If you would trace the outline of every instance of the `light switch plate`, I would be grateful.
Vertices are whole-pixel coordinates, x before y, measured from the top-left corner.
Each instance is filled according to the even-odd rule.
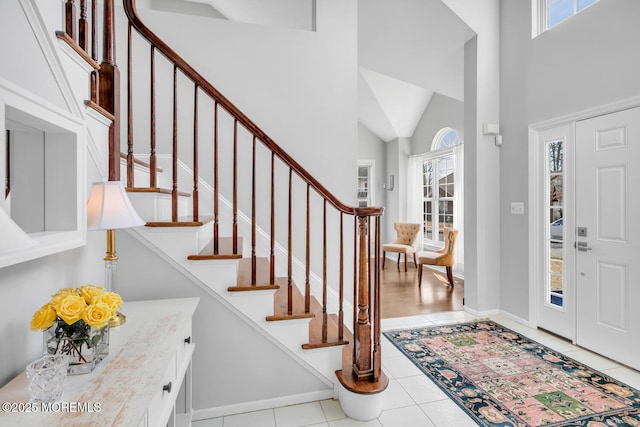
[[[519,215],[523,215],[524,213],[524,203],[522,202],[512,202],[511,205],[511,214]]]

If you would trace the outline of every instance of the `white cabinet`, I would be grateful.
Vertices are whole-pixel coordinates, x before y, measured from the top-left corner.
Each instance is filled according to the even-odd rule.
[[[191,360],[195,346],[192,337],[192,318],[199,300],[198,298],[126,302],[120,310],[128,319],[124,325],[110,330],[110,343],[109,354],[94,371],[88,374],[69,376],[58,408],[89,408],[93,410],[73,411],[69,410],[31,413],[19,412],[0,412],[0,425],[58,426],[67,425],[105,425],[154,427],[159,426],[187,426],[191,424]],[[21,404],[29,401],[27,378],[24,372],[0,390],[0,401]],[[180,405],[175,405],[179,394],[181,399]]]

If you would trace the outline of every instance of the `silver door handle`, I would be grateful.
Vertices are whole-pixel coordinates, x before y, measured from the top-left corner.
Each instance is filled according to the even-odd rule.
[[[577,242],[576,248],[580,251],[586,252],[593,249],[591,248],[593,247],[589,247],[587,242]]]

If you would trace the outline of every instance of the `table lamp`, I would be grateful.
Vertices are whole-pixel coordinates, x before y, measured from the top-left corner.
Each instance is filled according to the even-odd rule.
[[[133,207],[126,193],[122,181],[107,181],[93,183],[87,206],[87,230],[106,230],[107,242],[107,249],[105,259],[105,290],[114,291],[117,263],[115,229],[127,228],[144,225],[145,221],[141,219]],[[110,321],[110,327],[118,326],[126,322],[126,317],[118,312],[116,317]]]

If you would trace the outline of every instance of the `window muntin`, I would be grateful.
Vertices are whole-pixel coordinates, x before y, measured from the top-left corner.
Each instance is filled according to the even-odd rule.
[[[545,303],[559,308],[563,307],[564,287],[563,251],[564,233],[563,223],[564,199],[564,140],[559,140],[546,141],[546,182],[548,183],[546,187],[548,220],[547,229],[547,251],[549,255],[547,261],[547,281]]]

